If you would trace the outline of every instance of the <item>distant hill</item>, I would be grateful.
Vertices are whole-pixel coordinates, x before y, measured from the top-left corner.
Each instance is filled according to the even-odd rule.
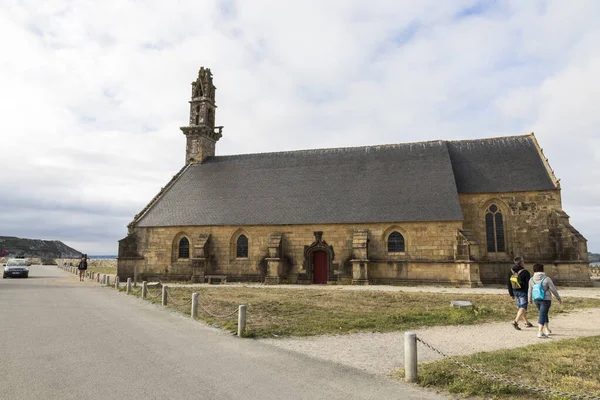
[[[7,254],[3,257],[12,257],[21,256],[31,258],[80,258],[82,253],[66,245],[60,241],[54,240],[29,239],[4,236],[0,236],[0,257],[4,249]]]
[[[589,261],[592,262],[600,262],[600,254],[599,254],[588,252]]]

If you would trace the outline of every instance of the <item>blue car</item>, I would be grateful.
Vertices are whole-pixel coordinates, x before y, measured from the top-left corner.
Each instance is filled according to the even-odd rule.
[[[24,259],[9,259],[5,265],[3,273],[3,278],[14,277],[21,277],[28,278],[29,270],[29,263]]]

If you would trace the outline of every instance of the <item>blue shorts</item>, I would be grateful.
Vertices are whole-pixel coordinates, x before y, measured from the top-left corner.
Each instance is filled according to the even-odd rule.
[[[526,310],[527,310],[528,306],[527,296],[529,296],[525,293],[519,292],[514,291],[516,292],[513,292],[518,308],[522,308]]]

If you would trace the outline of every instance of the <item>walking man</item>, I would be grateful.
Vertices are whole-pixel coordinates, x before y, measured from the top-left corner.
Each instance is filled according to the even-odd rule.
[[[82,258],[78,266],[79,275],[80,281],[84,281],[84,276],[88,266],[87,259],[87,254],[83,254]]]
[[[522,257],[517,257],[514,259],[514,263],[508,276],[508,291],[511,298],[515,299],[518,309],[516,317],[512,323],[513,327],[517,330],[521,330],[518,323],[521,318],[524,322],[526,327],[533,327],[533,325],[528,321],[526,316],[527,312],[529,283],[531,276],[528,270],[523,267],[523,261]]]

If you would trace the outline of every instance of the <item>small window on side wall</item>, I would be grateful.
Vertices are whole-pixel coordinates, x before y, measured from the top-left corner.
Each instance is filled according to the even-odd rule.
[[[248,258],[248,238],[244,235],[243,234],[238,237],[236,245],[236,258]]]
[[[394,231],[389,235],[388,240],[387,246],[389,254],[390,253],[396,253],[405,252],[405,241],[403,235],[398,232]]]
[[[184,238],[180,239],[179,244],[178,254],[178,258],[182,259],[186,259],[189,258],[189,248],[190,248],[188,239],[184,237]]]

